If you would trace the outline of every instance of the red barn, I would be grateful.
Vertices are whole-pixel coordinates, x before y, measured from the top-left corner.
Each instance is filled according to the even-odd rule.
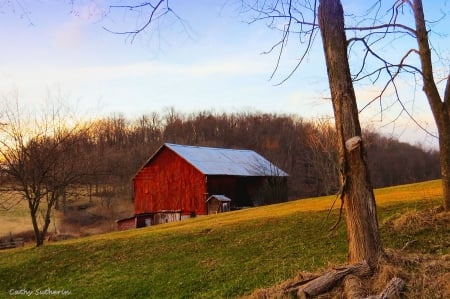
[[[130,218],[119,221],[119,226],[124,228],[131,224],[140,227],[161,223],[180,220],[184,218],[211,213],[212,207],[208,207],[208,203],[217,205],[217,199],[227,199],[221,202],[223,207],[213,206],[219,211],[251,206],[261,203],[270,192],[267,192],[268,180],[276,178],[286,188],[287,174],[254,151],[181,145],[165,143],[161,146],[146,162],[133,178],[134,192],[135,218]],[[278,201],[287,201],[287,192],[278,192]],[[214,197],[214,200],[208,200],[213,195],[222,195]]]

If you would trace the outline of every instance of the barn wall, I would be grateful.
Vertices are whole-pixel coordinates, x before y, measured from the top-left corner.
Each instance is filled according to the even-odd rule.
[[[135,201],[135,214],[154,212],[164,210],[181,210],[182,215],[189,215],[193,212],[200,215],[207,213],[205,200],[206,198],[206,180],[205,176],[176,154],[169,149],[163,147],[150,163],[139,172],[134,179]]]

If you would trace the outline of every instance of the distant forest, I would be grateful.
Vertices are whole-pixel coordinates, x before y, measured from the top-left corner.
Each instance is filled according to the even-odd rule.
[[[163,115],[155,112],[130,120],[119,114],[95,121],[84,143],[91,153],[85,159],[93,174],[89,176],[87,184],[95,186],[97,192],[111,193],[115,196],[129,194],[131,199],[131,179],[147,159],[165,142],[181,144],[254,150],[268,159],[289,174],[288,186],[290,199],[337,193],[339,172],[333,126],[327,123],[319,121],[306,121],[294,115],[263,114],[248,112],[223,114],[206,111],[189,114],[181,114],[171,107]],[[389,138],[372,131],[365,131],[363,138],[366,147],[373,186],[380,187],[409,183],[439,178],[439,152],[428,150]]]

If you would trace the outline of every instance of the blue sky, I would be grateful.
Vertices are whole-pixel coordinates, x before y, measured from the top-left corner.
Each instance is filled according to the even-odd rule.
[[[326,72],[319,39],[298,72],[282,85],[276,86],[298,61],[301,49],[291,49],[284,58],[279,72],[274,79],[269,80],[276,61],[276,55],[261,55],[280,39],[277,33],[268,29],[261,23],[249,25],[244,22],[245,16],[239,14],[236,2],[221,0],[214,1],[200,0],[195,2],[178,0],[172,0],[173,9],[186,21],[187,31],[178,22],[166,22],[161,30],[148,32],[136,37],[133,42],[127,37],[108,33],[103,27],[113,30],[132,30],[137,18],[117,11],[106,17],[101,18],[101,12],[107,7],[104,0],[76,0],[76,14],[71,13],[70,1],[42,0],[17,0],[13,1],[0,1],[0,33],[2,40],[0,51],[0,92],[7,97],[17,91],[21,103],[40,106],[44,103],[48,93],[61,94],[78,109],[96,115],[107,115],[113,113],[122,113],[130,118],[155,111],[163,113],[169,107],[188,113],[203,110],[213,110],[217,112],[253,111],[296,114],[307,119],[333,116],[329,99]],[[435,146],[437,142],[417,128],[408,117],[404,116],[394,123],[389,124],[396,114],[395,108],[381,118],[377,106],[364,111],[360,116],[363,124],[409,142]],[[431,131],[436,132],[427,103],[422,97],[414,98],[414,114],[421,123]],[[357,90],[360,107],[373,91],[369,86]],[[344,1],[344,5],[355,6],[359,1]]]

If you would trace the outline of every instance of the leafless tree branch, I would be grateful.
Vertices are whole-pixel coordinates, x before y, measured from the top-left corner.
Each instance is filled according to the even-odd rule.
[[[449,104],[450,102],[450,76],[447,76],[446,80],[447,80],[445,89],[444,98],[444,103],[445,103]]]
[[[256,14],[246,23],[251,24],[259,22],[266,22],[266,26],[273,30],[281,31],[281,38],[266,51],[261,54],[269,54],[277,51],[277,56],[274,68],[268,80],[273,80],[279,70],[283,56],[286,52],[290,37],[294,34],[298,36],[301,43],[306,44],[299,57],[298,62],[282,80],[274,85],[281,85],[290,78],[296,72],[307,56],[312,46],[318,31],[317,16],[317,0],[313,1],[304,1],[280,0],[272,2],[266,1],[257,1],[250,3],[242,0],[242,12],[246,14]],[[309,12],[311,16],[306,17],[304,13]],[[284,25],[279,23],[285,21]]]
[[[127,35],[131,37],[131,44],[138,34],[142,32],[148,28],[159,19],[166,15],[170,13],[174,15],[178,19],[180,19],[169,6],[169,0],[159,0],[154,4],[151,2],[145,2],[135,5],[113,5],[109,6],[109,10],[122,9],[126,9],[135,12],[135,11],[142,12],[142,9],[150,8],[150,12],[147,19],[144,24],[143,24],[134,30],[126,31],[115,31],[103,26],[103,29],[111,33],[121,35]]]
[[[353,37],[348,40],[350,52],[356,43],[362,43],[364,52],[359,68],[353,76],[353,81],[362,81],[366,79],[370,80],[372,84],[382,79],[386,79],[377,96],[368,102],[360,111],[362,111],[375,102],[379,102],[381,117],[383,113],[382,99],[389,88],[392,87],[396,101],[400,106],[402,110],[392,121],[395,121],[404,113],[422,130],[431,136],[438,137],[429,131],[415,119],[411,112],[406,107],[401,99],[400,93],[396,81],[400,74],[404,73],[423,76],[422,70],[415,65],[406,63],[411,54],[419,54],[418,49],[409,49],[400,59],[400,63],[392,63],[382,56],[382,52],[372,49],[372,46],[376,44],[380,39],[384,38],[389,34],[400,35],[405,34],[415,39],[417,38],[417,34],[416,30],[408,26],[398,23],[399,15],[403,13],[405,3],[412,9],[412,3],[408,0],[398,0],[390,7],[388,21],[384,24],[373,24],[370,26],[351,26],[346,28],[347,31],[357,32],[360,31],[369,31],[367,35]],[[382,65],[368,72],[368,61],[373,58]],[[374,21],[379,22],[378,17],[381,5],[381,1],[377,1],[373,9],[376,9]],[[375,36],[377,40],[370,40]]]
[[[381,24],[381,25],[362,27],[346,27],[345,30],[348,31],[371,31],[384,28],[388,30],[392,28],[393,29],[401,28],[402,29],[407,30],[405,31],[414,36],[416,35],[416,31],[412,28],[409,27],[405,25],[399,24]]]

